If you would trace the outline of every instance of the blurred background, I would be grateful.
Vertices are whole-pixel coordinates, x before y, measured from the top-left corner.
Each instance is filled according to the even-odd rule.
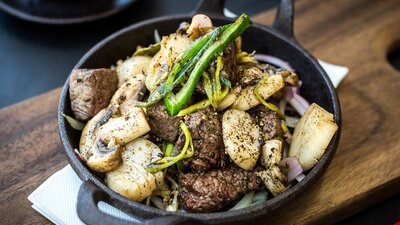
[[[139,21],[159,16],[180,13],[187,13],[193,10],[197,4],[197,0],[140,0],[121,13],[108,18],[93,22],[81,24],[61,26],[37,24],[18,19],[0,11],[0,75],[1,79],[0,98],[0,108],[5,107],[31,97],[48,91],[62,85],[72,68],[85,52],[98,42],[110,34],[126,26]],[[342,225],[353,224],[392,224],[400,219],[400,194],[390,199],[376,205],[338,223]],[[244,12],[250,15],[254,15],[277,5],[279,0],[262,1],[258,0],[228,0],[226,7],[235,14]],[[399,49],[391,53],[389,59],[395,67],[400,68],[400,53]]]

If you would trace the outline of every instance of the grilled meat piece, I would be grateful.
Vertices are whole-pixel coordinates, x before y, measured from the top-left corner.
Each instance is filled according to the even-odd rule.
[[[159,101],[156,105],[148,109],[146,114],[147,114],[148,123],[151,129],[150,133],[151,133],[161,138],[170,142],[175,142],[178,135],[179,129],[180,117],[172,117],[166,112],[165,107],[163,101]]]
[[[226,155],[224,152],[224,147],[222,133],[222,127],[220,119],[217,113],[215,112],[209,107],[209,108],[197,111],[197,112],[185,116],[184,121],[190,131],[194,146],[195,152],[192,158],[184,160],[184,164],[196,172],[204,172],[210,169],[224,167],[225,165]],[[185,136],[181,132],[177,144],[179,148],[182,148],[185,142]]]
[[[87,121],[97,114],[102,109],[108,106],[111,98],[117,89],[118,81],[118,77],[116,71],[109,69],[103,68],[101,69],[77,69],[72,71],[69,83],[69,91],[71,102],[71,108],[76,119],[83,121]]]
[[[261,79],[267,75],[274,75],[276,71],[275,67],[269,64],[262,64],[258,63],[254,64],[252,63],[249,63],[239,66],[238,71],[238,76],[239,78],[238,83],[243,87],[245,87],[251,85],[256,85]]]
[[[296,73],[295,73],[291,71],[285,70],[284,69],[277,72],[276,75],[281,75],[283,77],[286,84],[294,86],[298,86],[299,84],[299,79]]]
[[[256,119],[257,122],[260,126],[264,137],[264,141],[266,141],[275,138],[282,137],[283,135],[283,130],[281,126],[281,120],[279,116],[274,111],[270,110],[264,106],[263,105],[259,105],[250,110],[249,112],[251,116]]]
[[[228,204],[236,200],[249,191],[259,190],[262,186],[262,180],[257,176],[255,171],[246,171],[234,165],[226,169],[214,170],[201,174],[195,173],[181,174],[179,175],[180,193],[178,198],[180,203],[185,210],[191,212],[214,212],[223,209]]]

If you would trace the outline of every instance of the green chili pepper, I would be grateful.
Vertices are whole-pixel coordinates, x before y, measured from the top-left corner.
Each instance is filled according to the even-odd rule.
[[[203,73],[209,65],[212,60],[231,42],[237,37],[246,29],[250,26],[252,22],[246,14],[243,14],[222,33],[217,41],[214,42],[202,55],[191,73],[188,80],[182,88],[176,95],[172,93],[165,97],[164,100],[167,112],[172,116],[177,114],[183,107],[189,99],[193,93],[195,87],[198,81]]]
[[[206,49],[213,43],[218,36],[219,33],[227,28],[226,26],[218,28],[213,31],[192,44],[183,54],[181,60],[173,66],[172,70],[164,77],[168,77],[167,81],[162,84],[155,89],[149,96],[147,103],[136,105],[139,107],[149,107],[153,105],[163,98],[175,88],[185,77],[186,73],[190,72],[194,67]]]

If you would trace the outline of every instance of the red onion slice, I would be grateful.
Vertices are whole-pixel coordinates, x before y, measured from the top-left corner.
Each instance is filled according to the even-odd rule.
[[[296,177],[303,173],[303,170],[297,158],[295,157],[290,157],[286,158],[285,157],[282,161],[281,159],[280,165],[285,166],[287,166],[288,170],[288,175],[287,173],[288,181],[289,183],[296,179]]]
[[[310,106],[309,102],[306,100],[300,95],[295,93],[294,96],[294,98],[298,99],[297,100],[302,106],[303,107],[306,109]]]
[[[163,202],[161,198],[157,196],[151,196],[150,201],[151,199],[151,201],[156,207],[160,209],[165,210],[165,208]]]
[[[76,149],[74,149],[74,152],[79,159],[80,161],[85,162],[82,157],[82,156],[78,150]]]
[[[285,87],[285,98],[294,108],[300,115],[303,115],[306,110],[310,105],[308,101],[304,99],[301,95],[297,94],[299,93],[299,88],[297,87]]]
[[[289,63],[277,57],[269,55],[263,54],[254,54],[253,58],[254,57],[257,61],[260,61],[275,65],[275,66],[286,69],[292,71],[294,71],[292,67],[291,67]]]
[[[310,104],[300,95],[299,94],[300,92],[299,87],[287,87],[286,90],[286,99],[295,109],[300,115],[303,115],[305,111],[309,106]],[[290,65],[289,63],[277,57],[265,54],[254,54],[254,58],[255,60],[265,62],[291,71],[295,71],[294,70]]]

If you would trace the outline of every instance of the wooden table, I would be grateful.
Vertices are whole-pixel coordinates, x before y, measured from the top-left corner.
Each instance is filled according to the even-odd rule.
[[[341,102],[343,118],[342,136],[338,151],[328,170],[314,186],[284,209],[271,216],[268,224],[329,224],[353,214],[375,203],[383,200],[399,192],[400,188],[400,136],[398,130],[400,126],[400,73],[388,64],[386,58],[387,53],[400,38],[400,0],[371,1],[367,0],[300,0],[296,2],[295,23],[295,34],[301,44],[318,58],[349,67],[351,72],[338,89],[339,98]],[[59,141],[56,118],[58,99],[60,88],[1,110],[0,112],[0,224],[45,224],[51,223],[34,210],[26,197],[53,173],[66,165],[67,161]],[[254,17],[255,22],[269,24],[272,20],[274,12],[267,12]]]

